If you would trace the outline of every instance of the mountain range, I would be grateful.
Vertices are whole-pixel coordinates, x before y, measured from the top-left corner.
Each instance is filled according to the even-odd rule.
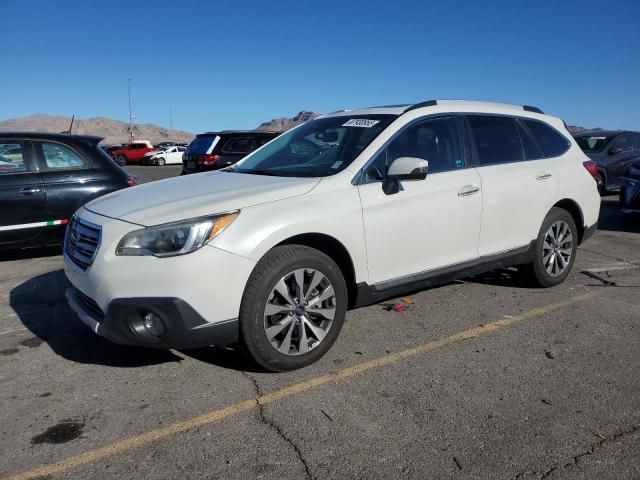
[[[102,117],[86,119],[74,119],[72,133],[79,134],[95,135],[104,137],[103,144],[108,145],[126,143],[129,138],[129,123]],[[38,114],[25,117],[11,119],[0,121],[0,131],[25,131],[58,132],[67,131],[71,124],[71,118],[67,117]],[[153,143],[158,143],[164,141],[189,142],[195,137],[192,133],[176,130],[170,131],[170,129],[152,124],[133,124],[133,132],[136,139],[147,140]],[[301,111],[291,118],[279,117],[258,125],[257,130],[285,131],[296,126],[319,116],[321,114],[311,111]],[[568,130],[572,133],[580,132],[588,129],[578,126],[568,126]]]

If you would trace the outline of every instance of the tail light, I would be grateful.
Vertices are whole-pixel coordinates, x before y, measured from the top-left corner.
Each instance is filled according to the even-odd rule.
[[[138,182],[136,177],[132,176],[128,176],[127,178],[127,182],[130,186],[134,186],[138,185]]]
[[[197,163],[200,165],[208,166],[212,166],[216,164],[216,162],[220,159],[220,155],[210,154],[206,154],[202,155],[197,156]]]
[[[585,168],[593,177],[595,179],[597,175],[597,166],[596,162],[592,160],[588,160],[583,162],[583,165]]]

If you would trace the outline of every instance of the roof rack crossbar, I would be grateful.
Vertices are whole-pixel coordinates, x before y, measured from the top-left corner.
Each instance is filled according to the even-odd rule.
[[[523,108],[524,112],[525,111],[536,113],[543,114],[545,113],[539,108],[534,106],[524,105]]]
[[[434,106],[438,105],[437,100],[429,100],[427,101],[421,102],[410,106],[403,111],[403,113],[406,113],[412,110],[424,107]]]

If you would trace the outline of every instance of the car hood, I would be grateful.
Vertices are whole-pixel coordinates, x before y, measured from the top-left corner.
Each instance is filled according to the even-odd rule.
[[[319,178],[298,178],[243,174],[218,171],[196,174],[157,181],[117,191],[87,203],[86,208],[98,214],[145,226],[161,224],[234,210],[302,195],[314,188],[319,182]]]

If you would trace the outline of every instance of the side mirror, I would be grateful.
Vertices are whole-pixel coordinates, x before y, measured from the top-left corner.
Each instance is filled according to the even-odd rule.
[[[387,175],[388,178],[394,178],[398,180],[423,180],[426,178],[428,171],[428,161],[426,160],[414,157],[400,157],[393,161],[388,170]]]
[[[400,180],[424,180],[428,172],[428,161],[423,159],[412,157],[400,157],[393,161],[388,170],[387,175],[382,185],[383,192],[387,195],[397,194],[400,190]]]
[[[611,147],[608,151],[609,155],[615,155],[620,153],[624,150],[620,147]]]

